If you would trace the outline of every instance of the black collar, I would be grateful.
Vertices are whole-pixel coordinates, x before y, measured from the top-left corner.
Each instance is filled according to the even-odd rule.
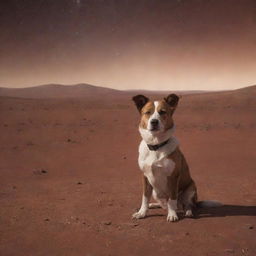
[[[147,144],[147,145],[149,149],[149,150],[153,151],[157,151],[158,149],[162,147],[168,143],[170,139],[167,140],[159,144],[153,145],[151,145]]]

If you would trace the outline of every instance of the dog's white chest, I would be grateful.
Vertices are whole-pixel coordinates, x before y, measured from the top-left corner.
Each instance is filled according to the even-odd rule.
[[[147,178],[149,182],[152,186],[155,192],[158,196],[159,197],[164,197],[168,191],[167,190],[167,177],[171,175],[175,167],[175,162],[170,159],[167,158],[167,156],[166,152],[162,151],[150,151],[147,146],[146,144],[141,143],[139,151],[139,165],[144,174]]]

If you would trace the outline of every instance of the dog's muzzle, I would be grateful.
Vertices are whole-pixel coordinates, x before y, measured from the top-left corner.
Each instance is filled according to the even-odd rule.
[[[159,120],[157,119],[152,119],[150,122],[150,130],[153,131],[157,131],[159,128]]]

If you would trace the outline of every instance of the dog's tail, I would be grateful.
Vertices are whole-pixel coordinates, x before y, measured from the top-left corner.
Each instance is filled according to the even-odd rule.
[[[220,202],[215,200],[203,200],[205,201],[200,201],[196,203],[196,206],[199,208],[207,208],[220,207],[224,205]]]

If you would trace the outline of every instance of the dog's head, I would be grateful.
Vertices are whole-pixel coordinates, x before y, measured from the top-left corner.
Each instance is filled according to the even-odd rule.
[[[137,108],[141,115],[140,128],[141,128],[155,134],[159,133],[164,132],[172,128],[174,124],[172,116],[178,104],[179,98],[176,94],[170,94],[165,98],[161,100],[156,101],[152,101],[143,95],[138,95],[133,97],[133,101],[134,101]]]

